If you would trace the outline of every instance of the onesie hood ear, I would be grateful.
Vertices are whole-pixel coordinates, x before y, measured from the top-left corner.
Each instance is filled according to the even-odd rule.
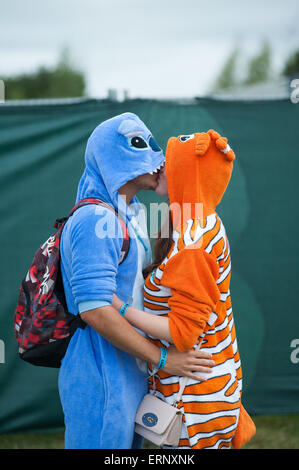
[[[203,132],[186,135],[181,135],[177,137],[171,137],[168,142],[166,152],[166,173],[168,190],[172,213],[174,226],[186,222],[187,219],[198,217],[203,218],[210,214],[215,212],[215,208],[220,202],[229,182],[231,176],[235,154],[228,144],[227,139],[214,130],[210,130],[207,132]]]

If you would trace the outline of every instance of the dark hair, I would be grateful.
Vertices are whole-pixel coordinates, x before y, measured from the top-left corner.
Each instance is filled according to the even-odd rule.
[[[158,237],[154,244],[154,259],[152,263],[145,268],[144,267],[143,273],[144,279],[157,267],[159,266],[167,255],[171,247],[173,242],[172,237],[173,227],[171,214],[169,209],[164,220],[163,224],[158,233]],[[168,231],[166,232],[169,236],[165,237],[165,232],[164,228],[168,225]]]

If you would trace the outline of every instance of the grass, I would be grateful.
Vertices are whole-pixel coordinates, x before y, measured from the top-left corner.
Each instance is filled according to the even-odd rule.
[[[252,449],[299,449],[299,415],[281,415],[277,416],[261,416],[253,417],[257,430],[256,434],[248,444],[243,448]]]
[[[250,449],[299,449],[299,415],[281,415],[277,416],[257,416],[253,418],[257,428],[257,432],[254,438],[243,448]],[[6,434],[0,435],[0,449],[64,449],[64,437],[63,433],[31,433],[22,433]],[[156,448],[151,444],[145,441],[144,448]]]

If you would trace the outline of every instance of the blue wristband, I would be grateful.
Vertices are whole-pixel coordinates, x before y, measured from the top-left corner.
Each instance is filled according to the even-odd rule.
[[[159,368],[157,369],[163,369],[166,363],[167,357],[167,350],[168,349],[160,347],[160,361],[157,367]]]
[[[125,314],[130,305],[129,303],[124,303],[121,307],[119,311],[120,314],[124,317]]]

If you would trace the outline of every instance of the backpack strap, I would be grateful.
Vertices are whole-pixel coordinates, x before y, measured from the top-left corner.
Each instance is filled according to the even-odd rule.
[[[123,241],[121,251],[121,257],[119,262],[119,266],[125,259],[129,251],[130,245],[130,239],[128,230],[126,225],[124,221],[117,212],[111,205],[106,202],[96,198],[86,198],[79,201],[73,208],[67,217],[56,219],[54,226],[57,229],[60,225],[64,225],[69,218],[73,215],[76,210],[83,206],[91,204],[95,204],[100,205],[108,209],[113,212],[118,219],[119,223],[120,223],[123,235]]]

